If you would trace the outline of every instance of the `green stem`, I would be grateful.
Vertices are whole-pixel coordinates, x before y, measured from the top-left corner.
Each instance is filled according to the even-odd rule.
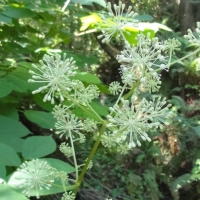
[[[72,137],[71,131],[69,131],[69,135],[71,144],[73,157],[75,169],[76,171],[76,182],[78,179],[78,167],[76,159],[75,151]]]
[[[68,94],[67,92],[64,96],[72,102],[82,110],[87,113],[94,115],[98,118],[101,123],[104,123],[104,120],[95,112],[97,111],[93,111],[95,110],[90,106],[87,106],[91,109],[89,110],[80,104],[78,102],[74,101],[73,100]]]
[[[168,65],[170,66],[174,64],[187,58],[196,53],[200,51],[200,48],[198,48],[198,49],[191,53],[173,62]]]
[[[78,179],[77,185],[78,185],[76,189],[75,190],[75,195],[76,195],[78,191],[81,184],[83,178],[86,172],[90,162],[92,159],[99,145],[101,140],[101,136],[102,136],[106,129],[106,124],[107,126],[108,121],[104,121],[100,131],[99,134],[99,135],[90,153],[85,165],[84,166],[84,167]],[[129,92],[129,93],[124,96],[124,100],[125,99],[129,98],[135,89],[139,84],[140,82],[138,81],[132,88]]]
[[[83,178],[86,172],[90,162],[92,159],[96,151],[98,146],[99,146],[101,139],[102,134],[105,132],[106,128],[106,126],[108,122],[105,122],[104,120],[104,122],[101,129],[98,137],[90,153],[85,165],[84,166],[84,167],[78,179],[77,185],[78,185],[74,192],[75,194],[76,195],[78,191],[81,184]]]

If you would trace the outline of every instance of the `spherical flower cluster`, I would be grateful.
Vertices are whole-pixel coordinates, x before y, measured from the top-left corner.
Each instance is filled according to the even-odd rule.
[[[122,86],[120,86],[120,83],[116,81],[113,82],[109,85],[109,89],[110,93],[114,95],[118,95],[121,91],[122,90]]]
[[[35,194],[36,197],[39,198],[39,191],[45,189],[49,190],[54,181],[54,172],[53,168],[48,165],[46,161],[42,161],[38,159],[27,162],[28,161],[25,162],[20,166],[18,170],[21,173],[20,177],[15,178],[20,181],[22,181],[21,182],[19,186],[20,188],[24,188],[23,192],[26,196],[30,197],[30,196]]]
[[[162,54],[162,53],[165,49],[165,45],[162,44],[158,42],[158,38],[156,38],[150,39],[150,34],[148,34],[146,38],[143,34],[138,34],[137,37],[138,42],[136,46],[130,45],[127,44],[126,47],[117,57],[118,62],[121,63],[120,70],[121,70],[122,80],[124,84],[127,84],[132,87],[136,80],[140,80],[145,77],[149,72],[154,74],[164,69],[168,69],[168,66],[164,63],[166,63],[166,59]],[[155,75],[158,77],[160,76]]]
[[[188,35],[183,36],[187,39],[188,39],[189,42],[194,44],[198,46],[200,46],[200,22],[197,22],[197,28],[195,30],[197,34],[198,35],[194,35],[191,30],[192,29],[188,29]]]
[[[174,39],[169,39],[164,42],[166,43],[164,43],[166,47],[165,51],[168,52],[170,52],[171,50],[172,54],[175,50],[180,50],[180,48],[179,48],[181,44],[177,39],[173,38]]]
[[[71,191],[69,192],[65,192],[62,197],[61,200],[75,200],[75,194]]]
[[[112,114],[107,116],[109,121],[107,127],[113,131],[113,135],[118,143],[123,143],[127,144],[129,148],[137,146],[141,146],[140,139],[150,141],[152,140],[149,137],[146,132],[151,128],[156,127],[162,127],[162,123],[165,123],[165,119],[169,116],[168,111],[168,106],[164,107],[167,100],[158,98],[156,102],[154,98],[154,101],[148,101],[144,98],[140,101],[139,105],[135,106],[131,103],[127,100],[122,100],[122,106],[115,105],[115,106],[110,108]]]
[[[133,18],[137,15],[132,11],[132,7],[130,5],[125,15],[123,13],[125,8],[125,4],[124,4],[120,1],[119,0],[119,5],[113,4],[114,13],[111,6],[111,2],[107,3],[107,8],[109,12],[109,14],[108,12],[109,17],[105,17],[105,16],[100,14],[101,20],[102,18],[102,22],[103,23],[99,24],[99,28],[102,32],[102,34],[98,36],[99,39],[103,38],[101,42],[105,43],[109,42],[112,38],[114,36],[118,34],[124,35],[122,33],[126,31],[125,27],[136,27],[138,23],[139,22],[135,19]]]
[[[60,144],[62,145],[59,146],[59,150],[67,157],[69,157],[73,156],[73,152],[71,147],[70,147],[68,143],[64,142]]]
[[[79,138],[81,143],[85,141],[85,136],[79,131],[82,130],[83,130],[83,123],[75,115],[70,113],[66,113],[65,116],[65,118],[60,118],[55,124],[56,131],[54,132],[62,137],[64,134],[67,140],[71,133],[76,133],[76,134]],[[76,136],[72,135],[73,138],[76,138],[74,137]]]
[[[28,72],[32,74],[32,78],[27,81],[35,83],[41,83],[45,85],[32,92],[34,94],[39,93],[43,91],[47,91],[47,93],[44,97],[43,101],[45,102],[50,100],[53,105],[55,101],[54,97],[59,97],[62,102],[64,100],[63,93],[67,91],[67,92],[71,91],[71,90],[75,84],[75,82],[69,79],[72,77],[76,74],[77,67],[75,65],[75,61],[71,58],[66,58],[66,54],[64,54],[63,59],[64,60],[61,60],[61,56],[59,54],[55,54],[55,56],[50,56],[45,54],[42,61],[41,59],[40,61],[41,67],[37,67],[34,63],[32,66],[39,72],[37,72],[30,70]]]
[[[79,82],[79,86],[75,88],[74,87],[75,93],[75,99],[79,102],[84,105],[86,105],[91,102],[91,101],[99,96],[99,92],[100,92],[97,86],[95,85],[90,85],[87,87],[84,86],[82,82]]]

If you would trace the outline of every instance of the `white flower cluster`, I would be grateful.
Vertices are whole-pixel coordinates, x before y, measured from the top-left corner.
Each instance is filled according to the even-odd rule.
[[[40,190],[45,189],[49,190],[52,185],[54,182],[54,169],[48,165],[46,161],[42,161],[38,159],[27,162],[29,161],[24,162],[18,169],[21,175],[15,179],[21,181],[19,187],[24,189],[22,193],[29,197],[34,195],[34,193],[38,200],[40,196],[39,193]]]
[[[65,192],[62,197],[61,200],[75,200],[75,194],[71,191],[69,192]]]
[[[117,36],[117,34],[124,35],[123,32],[125,32],[128,34],[126,31],[126,27],[136,27],[138,23],[139,22],[135,19],[134,18],[136,15],[137,14],[130,10],[132,10],[132,8],[133,7],[129,6],[127,11],[125,15],[123,13],[125,8],[125,4],[124,4],[120,1],[119,0],[119,5],[114,4],[113,6],[114,12],[113,12],[110,1],[107,4],[107,8],[109,12],[107,17],[103,16],[105,15],[99,14],[102,20],[102,22],[103,23],[99,24],[99,28],[102,32],[102,34],[98,36],[98,39],[104,38],[102,40],[103,43],[107,43],[111,40],[113,36]]]
[[[190,28],[189,30],[188,28],[188,35],[183,36],[187,39],[188,39],[189,42],[194,44],[198,46],[200,46],[200,22],[197,22],[197,28],[195,30],[197,34],[195,36],[193,33]]]
[[[154,127],[162,127],[162,123],[166,123],[165,119],[169,117],[169,112],[168,107],[170,106],[166,106],[166,100],[159,98],[157,100],[153,99],[153,101],[147,101],[144,97],[136,107],[132,102],[129,106],[129,101],[121,99],[122,106],[115,105],[115,106],[110,108],[111,114],[107,116],[109,122],[106,126],[113,132],[112,135],[117,143],[122,143],[128,146],[129,149],[137,146],[141,146],[140,139],[144,141],[152,141],[147,134],[148,130]]]
[[[136,81],[136,80],[140,80],[141,84],[145,87],[149,85],[147,88],[150,93],[152,89],[154,91],[158,90],[160,82],[160,76],[158,72],[164,69],[168,69],[168,65],[166,63],[166,58],[161,54],[165,51],[166,47],[166,46],[160,43],[156,37],[152,39],[150,39],[150,33],[149,35],[148,33],[146,38],[143,34],[138,34],[137,37],[137,41],[138,41],[136,46],[127,44],[125,48],[117,57],[118,62],[121,63],[120,69],[123,83],[131,87],[133,86]]]
[[[28,82],[35,83],[41,83],[45,84],[45,85],[32,92],[34,94],[39,93],[43,91],[48,91],[43,100],[45,102],[50,100],[53,105],[55,102],[55,97],[59,97],[61,101],[64,101],[63,93],[67,91],[67,92],[71,91],[75,84],[76,84],[73,80],[69,79],[76,74],[77,67],[75,65],[75,61],[71,58],[66,58],[66,54],[64,54],[63,59],[62,61],[60,54],[55,54],[55,56],[50,56],[46,54],[45,54],[42,61],[41,59],[40,61],[41,67],[37,67],[34,63],[32,66],[39,72],[37,72],[30,70],[28,71],[32,74],[32,78],[28,80]]]

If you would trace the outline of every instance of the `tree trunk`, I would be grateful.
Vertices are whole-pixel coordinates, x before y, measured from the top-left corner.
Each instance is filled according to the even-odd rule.
[[[196,22],[199,21],[200,21],[200,3],[192,3],[191,0],[181,0],[179,7],[179,13],[180,31],[183,33],[181,34],[186,34],[188,29],[190,29],[194,31],[196,26]]]

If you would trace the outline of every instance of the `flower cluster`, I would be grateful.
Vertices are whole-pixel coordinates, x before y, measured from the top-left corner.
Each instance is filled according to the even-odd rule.
[[[197,45],[198,46],[200,46],[200,22],[197,22],[197,28],[195,30],[197,34],[195,35],[192,33],[191,29],[188,29],[188,35],[183,36],[187,39],[188,39],[188,41]]]
[[[70,191],[71,192],[65,192],[62,197],[61,200],[75,200],[75,194],[74,193]]]
[[[101,20],[102,18],[102,22],[99,26],[99,28],[102,32],[102,34],[98,36],[98,39],[104,38],[102,40],[103,43],[105,43],[109,42],[112,38],[112,37],[117,35],[118,33],[123,36],[123,32],[126,32],[126,27],[136,27],[138,23],[139,22],[135,19],[134,18],[136,15],[137,14],[133,12],[131,6],[129,6],[127,11],[125,15],[123,15],[124,10],[125,8],[125,4],[124,4],[120,1],[119,0],[119,5],[113,4],[114,13],[111,6],[111,2],[107,3],[107,8],[109,12],[109,14],[108,12],[109,17],[105,17],[104,15],[100,14]]]
[[[68,143],[64,142],[59,146],[59,150],[67,157],[69,157],[73,156],[73,152],[71,147],[70,147]]]
[[[79,131],[83,130],[83,123],[73,114],[69,113],[65,113],[65,117],[64,118],[60,118],[55,124],[56,131],[54,132],[62,137],[64,134],[67,140],[68,138],[69,136],[70,138],[70,134],[74,133],[78,136],[81,143],[85,141],[85,136]],[[75,139],[75,135],[74,134],[72,135],[73,139]]]
[[[147,101],[144,97],[136,107],[132,102],[130,106],[128,100],[121,100],[122,106],[115,105],[115,106],[110,108],[112,114],[107,116],[109,121],[107,126],[113,133],[113,137],[115,137],[115,141],[119,143],[127,144],[129,149],[136,146],[141,146],[140,139],[146,141],[152,141],[147,134],[147,132],[150,128],[157,127],[162,127],[162,123],[166,123],[165,120],[169,115],[168,108],[171,105],[165,106],[167,100],[159,98],[158,97],[157,102],[154,98],[153,101]]]
[[[38,159],[27,162],[27,161],[22,164],[19,168],[18,171],[20,172],[20,176],[16,178],[17,180],[21,181],[20,185],[19,186],[20,188],[24,188],[23,192],[26,196],[30,197],[30,196],[35,194],[36,197],[39,198],[40,189],[41,190],[45,188],[45,189],[49,190],[51,186],[54,182],[54,172],[53,168],[48,165],[46,161],[42,161]]]
[[[165,50],[166,46],[160,43],[157,38],[150,39],[150,34],[147,34],[147,37],[142,34],[138,34],[137,37],[138,42],[136,46],[127,44],[125,48],[117,57],[118,62],[121,63],[120,69],[123,83],[131,87],[132,87],[136,80],[141,80],[141,82],[152,85],[156,85],[157,89],[160,83],[160,79],[158,73],[160,71],[164,69],[168,69],[168,67],[166,63],[166,59],[162,54]],[[145,77],[150,73],[150,77],[146,78]]]
[[[109,85],[109,89],[110,93],[114,95],[118,95],[121,91],[122,90],[122,86],[120,86],[120,83],[116,81],[113,82]]]
[[[74,86],[75,84],[76,83],[69,78],[72,77],[76,74],[77,67],[75,65],[75,61],[71,58],[66,58],[66,54],[64,54],[63,59],[62,61],[60,54],[55,54],[55,56],[50,56],[46,54],[45,54],[42,61],[41,59],[40,61],[41,67],[37,67],[34,63],[32,66],[39,72],[37,72],[30,70],[28,72],[32,74],[32,78],[27,81],[35,83],[41,83],[45,84],[45,85],[32,92],[34,94],[39,93],[43,91],[47,91],[47,93],[44,97],[43,101],[45,102],[50,100],[53,105],[55,101],[54,97],[58,97],[61,101],[65,100],[63,96],[64,92],[69,92]]]
[[[77,84],[76,85],[74,88],[75,93],[74,94],[74,99],[76,99],[76,101],[84,105],[86,105],[91,102],[91,101],[99,96],[99,92],[100,92],[97,86],[95,85],[90,85],[86,87],[84,85],[81,81],[76,81]]]

